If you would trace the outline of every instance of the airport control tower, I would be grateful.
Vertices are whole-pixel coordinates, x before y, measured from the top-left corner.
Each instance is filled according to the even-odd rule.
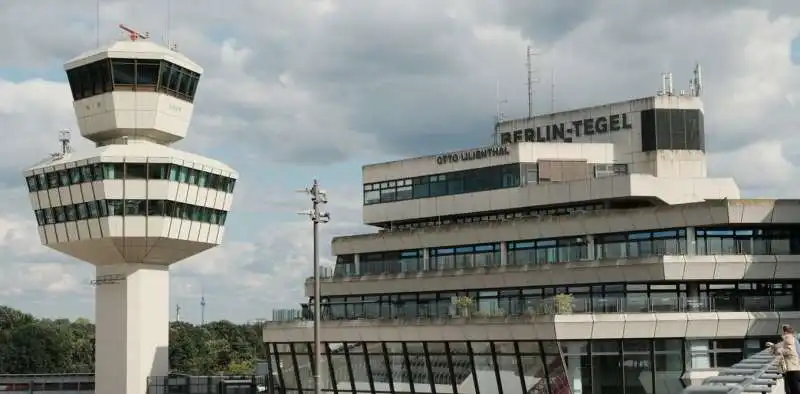
[[[220,162],[169,147],[186,136],[193,109],[193,102],[202,68],[180,53],[147,40],[148,36],[119,25],[131,35],[124,40],[88,52],[66,63],[65,67],[74,100],[74,108],[82,136],[95,143],[96,147],[86,151],[71,151],[68,133],[62,133],[62,150],[24,172],[42,244],[96,266],[96,311],[96,394],[146,394],[148,376],[166,376],[169,372],[168,346],[169,336],[169,266],[220,244],[238,175],[233,169]]]

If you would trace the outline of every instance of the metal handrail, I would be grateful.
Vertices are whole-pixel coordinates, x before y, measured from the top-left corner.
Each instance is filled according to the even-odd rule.
[[[772,349],[766,349],[743,360],[729,368],[721,370],[718,376],[706,378],[701,384],[688,387],[682,392],[686,394],[702,394],[721,393],[728,394],[759,393],[768,394],[772,392],[781,376],[777,367],[781,357],[773,354]]]

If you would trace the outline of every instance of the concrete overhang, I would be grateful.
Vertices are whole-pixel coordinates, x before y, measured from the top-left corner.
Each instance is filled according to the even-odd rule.
[[[557,183],[528,184],[522,187],[500,189],[478,192],[368,205],[363,206],[363,220],[365,224],[398,223],[428,218],[444,217],[482,212],[491,212],[560,205],[572,205],[597,201],[627,198],[653,199],[668,205],[686,204],[707,200],[730,198],[739,198],[739,190],[734,180],[730,178],[662,178],[647,174],[630,174]]]
[[[744,280],[786,280],[800,278],[800,255],[704,255],[700,256],[665,256],[636,259],[594,261],[533,266],[511,266],[449,271],[430,271],[412,274],[388,274],[357,277],[329,278],[321,280],[321,291],[324,296],[333,296],[359,294],[388,294],[414,292],[453,291],[468,289],[484,289],[560,285],[564,286],[601,283],[634,283],[664,281],[721,280],[737,281]],[[305,294],[310,297],[313,293],[313,278],[305,282]]]
[[[324,321],[321,328],[323,342],[366,342],[383,341],[387,342],[450,341],[555,340],[615,339],[624,338],[741,338],[749,336],[766,336],[777,335],[781,324],[800,325],[800,312],[691,312],[685,313],[584,314],[574,314],[550,316],[423,320],[370,320]],[[309,320],[299,322],[267,323],[263,331],[263,341],[272,343],[313,341],[313,324]]]
[[[568,216],[553,216],[473,223],[444,225],[436,227],[401,231],[390,231],[333,238],[332,253],[337,255],[415,249],[521,240],[541,239],[621,232],[734,224],[749,224],[770,223],[775,224],[800,222],[800,200],[748,199],[724,199],[677,205],[623,210],[596,211]]]

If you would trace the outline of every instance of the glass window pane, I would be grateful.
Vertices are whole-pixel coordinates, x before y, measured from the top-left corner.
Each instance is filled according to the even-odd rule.
[[[73,221],[77,220],[76,208],[75,205],[69,205],[65,207],[67,221]]]
[[[124,59],[112,59],[112,66],[113,80],[115,85],[133,85],[135,82],[135,66],[132,60]]]
[[[123,200],[106,200],[107,208],[107,212],[108,216],[121,216],[124,214],[123,205]]]
[[[148,179],[153,180],[163,180],[167,179],[168,172],[168,165],[163,163],[148,163]]]
[[[78,219],[82,220],[87,219],[89,215],[87,205],[86,203],[79,203],[81,204],[77,204],[77,213]]]
[[[155,61],[137,60],[136,70],[137,72],[136,79],[137,77],[137,86],[142,85],[156,85],[159,72],[159,62]]]
[[[82,168],[76,167],[75,168],[71,168],[69,171],[70,175],[70,183],[74,185],[82,182],[81,169]]]
[[[147,178],[147,163],[125,163],[125,178],[133,180],[142,180]]]

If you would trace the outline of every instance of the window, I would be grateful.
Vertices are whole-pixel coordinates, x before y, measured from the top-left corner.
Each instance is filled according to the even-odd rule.
[[[100,215],[99,209],[97,201],[90,201],[86,203],[88,211],[89,217],[92,218],[98,218]]]
[[[160,61],[144,60],[136,60],[136,76],[137,90],[147,90],[138,88],[145,88],[149,85],[151,85],[154,91],[158,80],[159,75]]]
[[[66,220],[69,221],[74,221],[77,219],[76,210],[76,206],[74,205],[69,205],[65,207],[66,216]]]
[[[62,170],[57,170],[26,177],[28,188],[30,192],[80,184],[84,182],[99,181],[104,179],[163,180],[186,183],[230,193],[232,193],[235,185],[235,179],[197,169],[190,168],[178,165],[162,163],[112,163],[98,163]],[[403,193],[402,189],[399,193]]]
[[[71,184],[76,185],[82,183],[81,169],[80,167],[77,167],[69,169],[70,181]]]
[[[520,164],[512,164],[511,165],[495,166],[463,171],[401,179],[365,184],[363,200],[365,205],[441,196],[492,190],[504,188],[520,187]]]
[[[147,205],[147,216],[165,216],[165,204],[164,200],[150,200]]]
[[[123,215],[124,211],[123,202],[122,200],[105,200],[107,208],[107,216],[119,216]]]
[[[50,172],[46,174],[48,187],[51,188],[57,188],[59,185],[59,181],[58,174],[55,172]]]
[[[141,180],[147,178],[147,163],[125,163],[125,179],[137,180],[137,179]]]
[[[111,59],[113,80],[115,89],[127,87],[134,88],[136,81],[136,66],[134,60],[122,59]]]
[[[88,218],[89,217],[89,213],[88,208],[86,203],[79,203],[81,204],[77,204],[77,215],[79,220],[83,220]]]
[[[64,207],[55,207],[53,209],[55,213],[55,217],[56,223],[64,223],[66,220],[66,212]]]
[[[153,180],[164,180],[168,179],[168,170],[169,165],[160,163],[148,163],[148,179]]]
[[[438,248],[430,250],[431,265],[432,270],[466,269],[478,267],[486,267],[499,266],[500,262],[500,243],[495,244],[487,244]]]
[[[40,225],[40,226],[45,224],[45,217],[44,210],[39,209],[41,210],[35,210],[35,215],[37,220],[37,224]]]
[[[66,187],[70,185],[70,178],[68,172],[65,170],[60,170],[56,173],[58,174],[59,182],[59,186],[64,187]]]
[[[189,169],[188,173],[187,182],[188,183],[192,185],[196,185],[197,183],[197,170],[193,169]]]
[[[38,190],[38,187],[35,176],[30,176],[26,178],[26,180],[28,187],[29,192],[34,192]]]
[[[66,71],[74,101],[115,90],[132,91],[158,91],[192,103],[194,98],[200,75],[194,72],[163,60],[141,59],[104,59]]]
[[[135,200],[129,199],[125,201],[125,206],[124,208],[126,216],[142,216],[146,215],[146,200]]]
[[[654,109],[641,111],[642,133],[642,151],[669,150],[704,150],[704,121],[702,111],[691,109]]]
[[[103,178],[108,180],[115,179],[123,179],[124,169],[124,165],[121,163],[103,163],[102,167],[103,171]]]

